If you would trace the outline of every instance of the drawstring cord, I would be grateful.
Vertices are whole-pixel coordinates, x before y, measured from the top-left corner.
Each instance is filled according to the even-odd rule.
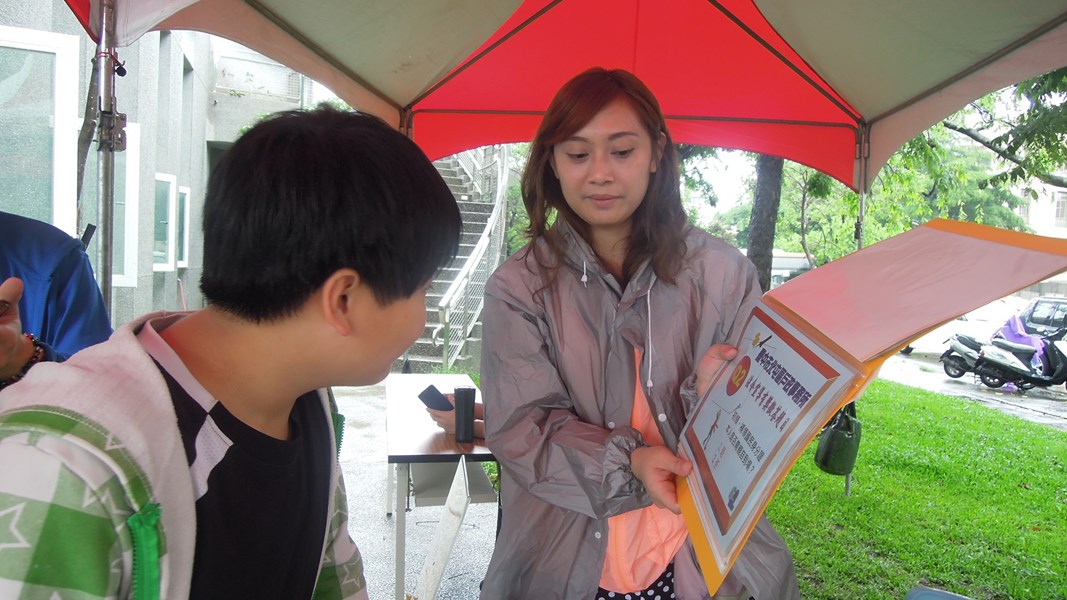
[[[646,386],[650,398],[653,385],[651,374],[654,351],[653,352],[651,325],[652,321],[651,306],[651,284],[646,296],[647,318],[647,339],[646,343],[647,347],[648,361]]]
[[[586,271],[587,265],[586,261],[583,259],[583,274],[581,278],[581,282],[582,282],[584,287],[588,287],[587,286],[588,279]]]

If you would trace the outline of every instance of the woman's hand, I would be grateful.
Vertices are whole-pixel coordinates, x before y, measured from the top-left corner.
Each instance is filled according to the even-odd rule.
[[[432,418],[446,433],[455,434],[456,417],[454,393],[445,394],[445,396],[453,406],[453,410],[445,411],[436,410],[428,408],[426,409]]]
[[[699,361],[696,373],[696,389],[698,398],[702,398],[716,375],[726,362],[736,357],[739,351],[734,347],[724,344],[713,344]]]
[[[690,462],[677,456],[664,446],[646,446],[635,449],[631,454],[630,461],[630,467],[635,476],[642,482],[652,499],[655,505],[667,509],[676,514],[680,514],[680,508],[678,504],[675,482],[676,476],[685,476],[689,474],[692,468]]]

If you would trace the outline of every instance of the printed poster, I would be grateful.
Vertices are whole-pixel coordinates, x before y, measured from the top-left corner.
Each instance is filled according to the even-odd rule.
[[[754,309],[743,331],[738,356],[723,369],[683,431],[679,449],[694,465],[687,482],[700,523],[719,571],[725,575],[782,479],[821,426],[839,407],[841,395],[854,384],[860,373],[821,348],[764,303]]]
[[[679,502],[708,586],[717,590],[762,512],[795,461],[840,405],[856,398],[884,360],[917,336],[981,305],[1067,270],[1067,240],[1043,237],[970,223],[937,219],[801,275],[768,292],[745,323],[738,357],[727,365],[694,410],[679,442],[679,452],[694,464],[692,475],[678,481]],[[990,280],[991,269],[1003,275]]]

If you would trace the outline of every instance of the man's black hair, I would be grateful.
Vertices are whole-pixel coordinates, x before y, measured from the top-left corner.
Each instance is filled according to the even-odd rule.
[[[438,172],[415,143],[372,115],[321,108],[309,112],[295,111],[279,113],[255,125],[228,150],[211,174],[204,207],[204,255],[201,291],[212,305],[256,323],[292,315],[337,270],[348,267],[357,271],[383,305],[410,296],[455,256],[462,224],[456,201]]]

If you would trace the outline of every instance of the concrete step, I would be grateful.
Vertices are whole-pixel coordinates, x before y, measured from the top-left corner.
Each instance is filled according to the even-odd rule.
[[[409,353],[408,358],[411,373],[426,373],[443,372],[443,359],[439,356],[417,356]],[[448,372],[457,372],[478,373],[480,369],[480,354],[469,354],[465,351],[455,362]],[[392,365],[389,372],[402,372],[404,358],[400,357]]]
[[[409,355],[431,358],[441,356],[443,349],[441,345],[435,347],[430,339],[419,338],[408,350]]]
[[[484,214],[488,216],[492,211],[494,206],[493,203],[476,201],[470,200],[472,201],[457,201],[462,214],[469,215]]]
[[[474,234],[476,238],[481,236],[486,230],[489,215],[482,213],[468,213],[462,215],[462,223],[461,234]]]
[[[439,310],[436,308],[436,304],[432,305],[428,303],[425,314],[426,318],[425,325],[424,336],[428,338],[431,334],[432,330],[438,326],[441,322]]]
[[[428,294],[432,294],[439,295],[445,292],[451,284],[452,280],[450,279],[434,279],[431,283],[427,291]]]
[[[438,279],[450,281],[455,279],[464,264],[457,259],[453,259],[448,265],[438,270],[435,279]]]
[[[446,157],[433,163],[452,191],[462,214],[463,224],[458,254],[447,266],[439,271],[427,291],[426,304],[426,324],[421,336],[408,351],[409,361],[412,372],[423,373],[440,371],[442,348],[433,346],[432,334],[439,326],[440,314],[436,306],[465,264],[467,259],[484,232],[487,221],[494,207],[492,203],[485,202],[461,167],[458,160],[453,157]],[[461,361],[468,367],[477,369],[480,357],[465,351]],[[475,326],[475,344],[480,338],[481,324]],[[393,364],[393,372],[399,372],[403,362],[399,360]],[[472,346],[476,353],[480,351],[478,346]]]
[[[447,177],[446,182],[456,201],[471,201],[475,191],[473,183],[462,177]]]
[[[460,243],[464,245],[475,246],[480,239],[482,234],[484,231],[484,223],[480,230],[474,230],[472,229],[477,229],[476,224],[472,224],[471,230],[468,232],[466,225],[460,236]]]
[[[418,339],[413,343],[412,348],[419,347],[420,349],[419,354],[432,356],[440,353],[440,347],[434,348],[433,336],[439,325],[437,317],[438,313],[433,310],[434,322],[430,321],[430,311],[428,308],[427,313],[427,320],[423,330]],[[469,343],[473,341],[481,342],[481,326],[480,322],[475,325],[467,339]],[[442,344],[443,340],[439,334],[438,345]]]
[[[441,371],[442,360],[438,357],[436,360],[428,357],[410,356],[408,358],[411,373],[432,373]],[[404,358],[402,357],[393,362],[389,372],[397,373],[402,372],[404,362]]]

